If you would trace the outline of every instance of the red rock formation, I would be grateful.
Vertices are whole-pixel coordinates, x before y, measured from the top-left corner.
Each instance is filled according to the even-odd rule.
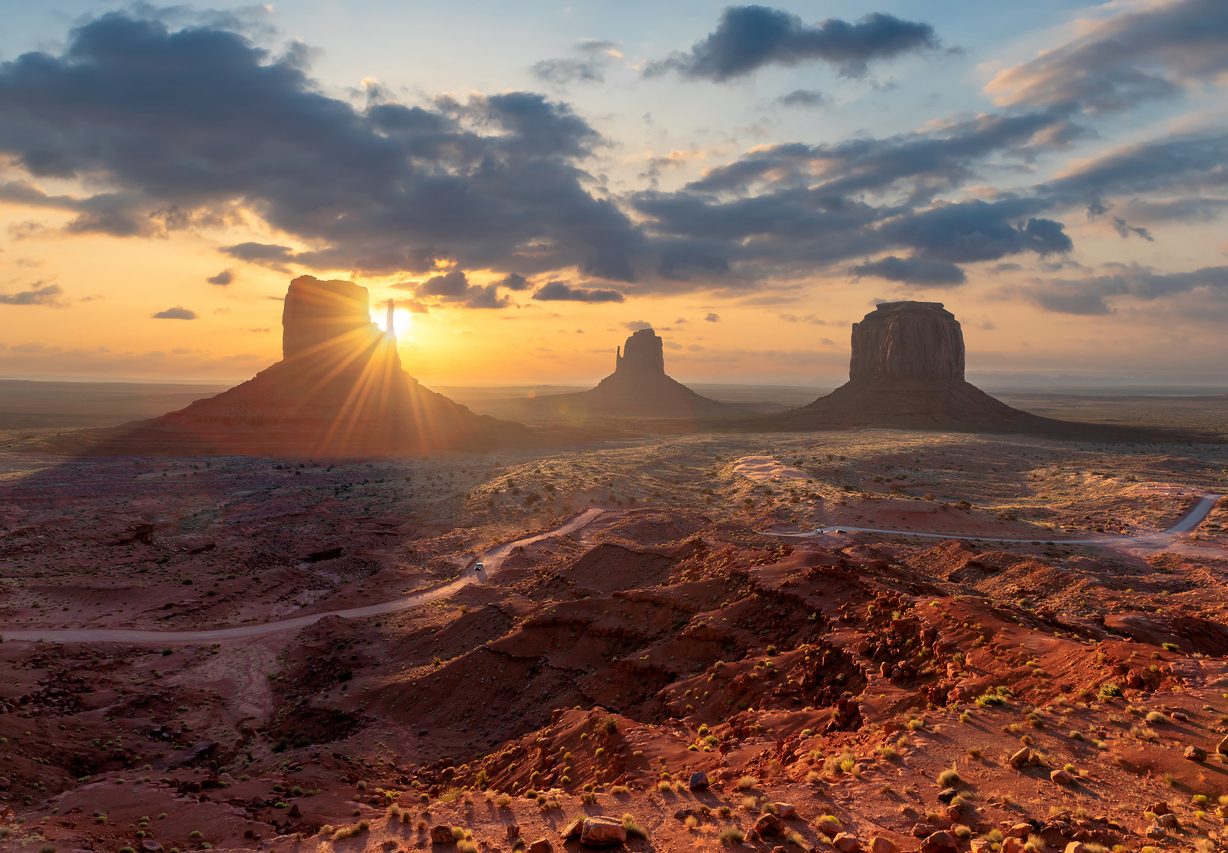
[[[370,319],[367,289],[345,281],[321,281],[305,275],[291,282],[283,314],[283,359],[237,387],[164,416],[106,431],[79,452],[112,455],[251,455],[321,458],[359,457],[445,449],[480,449],[500,445],[530,444],[530,432],[522,425],[473,414],[469,409],[423,387],[402,369],[393,331],[383,332]]]
[[[852,356],[850,366],[850,380],[873,378],[920,378],[964,381],[964,350],[961,327],[955,317],[939,303],[897,302],[881,304],[861,322],[852,325]]]
[[[533,415],[552,415],[577,423],[595,417],[617,417],[690,419],[729,416],[745,413],[746,409],[704,397],[668,376],[664,371],[663,340],[650,328],[635,331],[626,341],[624,347],[617,351],[615,372],[601,381],[596,388],[580,393],[540,397],[525,404]]]

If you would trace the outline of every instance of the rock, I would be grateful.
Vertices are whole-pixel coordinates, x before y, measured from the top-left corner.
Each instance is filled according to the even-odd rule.
[[[643,370],[664,373],[663,340],[650,328],[636,330],[626,341],[623,350],[616,351],[616,372],[626,370]]]
[[[1153,825],[1146,830],[1146,837],[1153,839],[1161,839],[1165,838],[1167,833],[1164,828],[1158,825]]]
[[[528,848],[528,853],[551,853],[552,849],[551,842],[544,837],[533,842]]]
[[[1140,689],[1144,686],[1144,682],[1140,674],[1135,671],[1128,672],[1126,679],[1127,687],[1134,689]]]
[[[449,844],[453,843],[452,827],[441,824],[432,827],[430,834],[431,844]]]
[[[956,788],[950,787],[951,788],[946,788],[938,792],[937,798],[940,802],[948,804],[957,796],[959,792]]]
[[[1050,774],[1050,780],[1056,784],[1065,785],[1071,785],[1074,780],[1072,774],[1063,769],[1055,769]]]
[[[586,817],[582,815],[575,818],[570,822],[566,826],[560,833],[562,840],[568,840],[580,837]]]
[[[1024,843],[1021,839],[1013,838],[1008,838],[1003,842],[1002,849],[1002,853],[1025,853],[1025,847]]]
[[[689,817],[695,816],[698,814],[696,810],[690,807],[676,810],[673,816],[676,820],[683,821]]]
[[[1180,722],[1189,722],[1189,717],[1184,711],[1172,711],[1169,716],[1173,720]]]
[[[972,839],[970,846],[970,853],[991,853],[992,843],[984,839]]]
[[[1216,751],[1219,754],[1228,755],[1228,736],[1226,736],[1217,744]]]
[[[1004,835],[1014,838],[1025,839],[1033,832],[1035,828],[1032,824],[1025,822],[1020,822],[1011,826],[1009,830],[1005,831]]]
[[[1156,815],[1165,815],[1170,813],[1171,809],[1168,803],[1164,801],[1159,801],[1149,806],[1147,810]]]
[[[10,779],[6,777],[0,776],[0,790],[7,790],[11,785]]]
[[[829,815],[823,815],[816,821],[815,826],[818,831],[830,837],[833,837],[842,831],[842,823],[836,818]]]
[[[962,817],[967,809],[967,804],[961,800],[954,802],[946,807],[945,812],[947,819],[953,822],[959,821]]]
[[[704,771],[696,771],[691,774],[688,783],[688,787],[690,791],[704,790],[708,789],[710,785],[707,775]]]
[[[785,803],[775,803],[777,813],[782,820],[796,819],[798,815],[796,807],[791,804]]]
[[[301,817],[302,815],[301,811],[297,803],[292,803],[288,812],[288,816],[293,817]]]
[[[506,826],[506,837],[509,839],[514,839],[520,836],[520,827],[516,824],[511,824]]]
[[[1078,841],[1070,841],[1065,848],[1064,853],[1086,853],[1086,846],[1082,843]]]
[[[611,818],[594,816],[585,818],[579,842],[585,846],[600,847],[617,846],[625,843],[627,834],[622,822]]]
[[[1185,749],[1184,756],[1186,759],[1200,763],[1205,762],[1207,758],[1206,750],[1199,747],[1191,745]]]
[[[845,832],[841,832],[832,839],[832,844],[835,848],[843,853],[860,853],[862,848],[859,838],[852,834]]]
[[[1033,756],[1032,750],[1025,746],[1010,756],[1009,762],[1011,766],[1017,769],[1024,765],[1031,763]]]
[[[920,848],[920,853],[945,853],[945,851],[952,851],[958,849],[958,844],[956,838],[946,831],[939,831],[933,833],[925,838],[922,842]]]
[[[760,816],[754,825],[754,829],[760,836],[771,835],[782,835],[784,831],[784,826],[782,820],[775,814],[768,813]]]
[[[871,840],[869,849],[870,853],[895,853],[896,849],[896,845],[892,840],[882,836],[876,836]]]
[[[282,320],[283,330],[283,358],[289,360],[336,345],[338,341],[368,333],[372,324],[369,309],[369,297],[366,289],[351,282],[341,280],[321,281],[307,274],[291,281],[284,303]]]
[[[1157,816],[1157,824],[1167,829],[1175,829],[1179,827],[1179,820],[1175,814],[1171,813]]]
[[[152,839],[143,839],[140,845],[142,850],[148,853],[154,853],[162,849],[162,844],[156,840]]]
[[[914,378],[963,380],[965,363],[962,330],[954,315],[944,309],[942,303],[922,302],[897,302],[880,304],[860,322],[852,325],[852,356],[850,364],[850,381],[865,378]]]

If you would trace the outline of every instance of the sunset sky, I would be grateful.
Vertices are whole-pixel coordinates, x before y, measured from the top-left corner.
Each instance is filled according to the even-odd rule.
[[[543,3],[292,0],[264,7],[0,1],[0,376],[242,381],[280,357],[280,300],[294,275],[351,279],[408,314],[401,355],[408,370],[428,384],[585,383],[611,372],[614,350],[634,328],[651,323],[666,340],[666,370],[683,381],[830,384],[848,369],[849,325],[884,300],[942,301],[963,323],[970,370],[1170,383],[1222,383],[1228,368],[1228,8],[1226,0],[1083,2],[799,2],[760,7],[696,2]]]

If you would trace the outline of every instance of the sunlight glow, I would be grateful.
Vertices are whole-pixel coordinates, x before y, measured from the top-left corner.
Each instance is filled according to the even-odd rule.
[[[394,309],[394,331],[399,337],[407,334],[412,326],[412,313],[406,309]],[[371,319],[382,331],[386,331],[386,311],[381,304],[371,311]]]

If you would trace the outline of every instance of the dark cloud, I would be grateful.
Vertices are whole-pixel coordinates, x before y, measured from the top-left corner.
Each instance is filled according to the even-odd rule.
[[[709,313],[704,317],[705,321],[710,322],[720,322],[721,318],[719,314],[713,313]]]
[[[950,286],[964,284],[967,276],[960,267],[950,263],[915,257],[904,258],[888,256],[879,260],[850,267],[850,272],[858,276],[872,276],[892,281],[922,286]]]
[[[531,71],[535,77],[544,82],[559,86],[579,82],[604,83],[604,69],[617,54],[618,43],[608,41],[584,40],[577,44],[576,49],[581,58],[556,58],[539,61],[532,66]]]
[[[223,247],[219,250],[229,256],[238,260],[261,265],[286,273],[290,268],[286,265],[296,259],[294,253],[289,247],[272,244],[264,244],[253,242],[247,242],[239,244]]]
[[[1093,113],[1129,109],[1149,99],[1174,97],[1184,84],[1213,82],[1228,70],[1228,5],[1221,0],[1179,0],[1132,12],[1124,12],[1102,22],[1082,28],[1082,34],[1060,47],[1042,52],[1036,58],[1000,72],[987,87],[1002,105],[1077,105]]]
[[[615,302],[620,303],[624,301],[624,295],[616,290],[602,289],[586,289],[574,287],[563,281],[555,280],[544,285],[533,294],[533,299],[539,301],[566,301],[592,303],[608,303]]]
[[[1027,290],[1025,294],[1032,302],[1045,310],[1060,313],[1093,315],[1111,313],[1112,309],[1108,300],[1114,297],[1129,297],[1143,301],[1152,301],[1184,294],[1199,292],[1220,303],[1228,303],[1228,266],[1206,267],[1188,272],[1158,273],[1147,267],[1135,264],[1113,265],[1113,271],[1107,274],[1076,280],[1055,279]]]
[[[317,248],[292,256],[254,255],[253,262],[375,274],[429,271],[439,258],[481,267],[497,266],[520,253],[532,256],[536,272],[577,266],[589,275],[629,282],[635,278],[632,261],[642,238],[615,203],[588,194],[578,162],[604,141],[566,106],[532,93],[513,92],[458,101],[440,97],[430,109],[384,103],[361,107],[324,95],[306,70],[309,51],[297,49],[275,58],[240,34],[208,23],[174,30],[163,22],[110,12],[73,30],[63,54],[33,52],[0,64],[0,153],[24,167],[34,179],[88,176],[119,191],[62,204],[80,211],[70,230],[133,236],[194,221],[204,211],[235,204],[264,218],[269,226]],[[242,247],[230,247],[229,254],[242,258]]]
[[[523,291],[529,288],[529,283],[526,278],[516,273],[510,273],[497,283],[498,287],[514,291]]]
[[[225,269],[215,275],[206,278],[207,283],[220,286],[225,286],[231,284],[235,279],[233,272],[229,269]]]
[[[995,260],[1009,255],[1032,251],[1042,257],[1071,251],[1073,245],[1062,224],[1054,220],[1032,217],[1022,220],[1027,213],[1039,207],[1039,203],[1024,199],[1008,199],[991,203],[977,200],[941,205],[887,222],[880,231],[895,245],[909,245],[928,258],[955,263]]]
[[[784,106],[807,107],[817,107],[826,105],[827,100],[823,94],[816,90],[810,90],[798,89],[776,99],[776,102]]]
[[[506,307],[512,303],[508,296],[500,297],[497,292],[498,284],[483,286],[470,284],[466,274],[460,270],[452,270],[444,274],[432,277],[416,288],[416,296],[423,301],[431,299],[439,303],[456,305],[476,309],[497,309]]]
[[[685,53],[675,53],[666,59],[648,64],[645,73],[650,76],[675,71],[688,78],[723,82],[749,74],[761,67],[772,65],[791,67],[806,62],[821,61],[837,66],[842,76],[861,77],[870,61],[891,58],[903,53],[937,48],[938,41],[930,24],[905,21],[888,14],[872,13],[852,23],[832,18],[811,27],[791,13],[762,6],[731,6],[724,10],[715,30]]]
[[[1140,237],[1149,242],[1154,242],[1154,238],[1146,228],[1130,226],[1127,221],[1121,218],[1114,217],[1112,221],[1114,228],[1123,239],[1130,237],[1132,235]]]
[[[176,306],[150,315],[156,319],[195,320],[197,316],[196,312],[190,309],[183,308],[182,306]]]
[[[44,285],[39,281],[29,286],[27,290],[11,294],[0,293],[0,305],[19,305],[24,306],[31,305],[61,307],[63,303],[60,298],[64,292],[59,285],[53,284]]]

